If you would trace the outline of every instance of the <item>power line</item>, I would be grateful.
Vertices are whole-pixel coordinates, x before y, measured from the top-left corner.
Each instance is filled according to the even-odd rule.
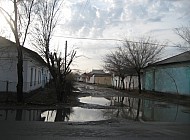
[[[124,41],[120,39],[103,38],[93,38],[79,37],[73,37],[69,36],[71,37],[66,36],[56,35],[53,36],[56,37],[61,37],[74,39],[85,40],[102,40],[106,41],[104,40],[113,41]]]
[[[93,38],[79,37],[66,36],[58,35],[54,35],[54,37],[61,37],[73,39],[84,40],[89,40],[104,41],[118,41],[122,42],[125,40],[110,38]],[[143,43],[145,44],[158,45],[166,47],[174,47],[179,48],[179,46],[177,45],[163,45],[151,43]],[[137,43],[142,43],[140,42],[132,41],[128,41],[128,42]],[[182,48],[187,48],[185,47],[184,47]]]

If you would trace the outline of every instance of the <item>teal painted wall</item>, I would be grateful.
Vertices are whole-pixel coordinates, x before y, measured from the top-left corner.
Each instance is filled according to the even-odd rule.
[[[178,67],[157,67],[155,70],[155,87],[153,87],[153,70],[145,72],[145,89],[147,90],[151,90],[155,88],[155,91],[172,93],[176,94],[178,93],[182,95],[189,95],[190,97],[190,66],[188,67],[182,66]]]
[[[146,80],[145,85],[145,89],[148,90],[152,90],[153,88],[153,71],[147,71],[145,75],[145,82]]]

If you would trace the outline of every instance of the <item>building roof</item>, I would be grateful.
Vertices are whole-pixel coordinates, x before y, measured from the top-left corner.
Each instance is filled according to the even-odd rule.
[[[161,61],[154,63],[156,65],[162,65],[175,63],[190,62],[190,51],[186,51],[186,52],[176,55],[172,57],[170,57]]]
[[[146,66],[145,69],[153,66],[169,65],[174,64],[179,64],[189,62],[190,64],[190,51],[186,51],[186,52],[173,56],[163,60],[157,62],[152,64],[148,64],[147,68]]]
[[[91,74],[104,74],[106,73],[102,70],[97,70],[93,69],[90,73]]]
[[[22,46],[22,50],[28,54],[28,56],[29,56],[39,62],[44,65],[46,65],[46,63],[41,56],[37,53],[27,48],[23,47]],[[11,47],[16,47],[16,43],[9,40],[5,38],[0,36],[0,46]]]
[[[102,70],[94,70],[96,69],[93,70],[87,74],[91,75],[90,76],[94,75],[96,77],[104,77],[107,76],[105,77],[110,76],[112,75],[110,73],[106,73]]]

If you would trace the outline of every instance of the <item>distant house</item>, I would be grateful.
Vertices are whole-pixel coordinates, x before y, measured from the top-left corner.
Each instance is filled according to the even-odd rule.
[[[189,95],[190,97],[190,52],[188,51],[172,57],[171,57],[148,66],[144,69],[143,82],[143,88],[146,90],[158,91],[159,92],[170,93],[184,95]]]
[[[79,82],[80,78],[80,74],[76,73],[74,73],[74,80],[78,82]]]
[[[81,82],[87,82],[89,77],[86,72],[80,75],[78,81]]]
[[[23,47],[23,92],[29,92],[44,86],[49,80],[50,78],[50,73],[48,69],[44,60],[35,52]],[[17,78],[17,53],[16,44],[13,42],[2,37],[0,37],[0,92],[8,91],[11,92],[16,92]]]
[[[97,84],[108,85],[112,85],[112,79],[111,74],[107,73],[106,73],[102,70],[92,70],[92,71],[86,74],[86,82],[88,83]]]

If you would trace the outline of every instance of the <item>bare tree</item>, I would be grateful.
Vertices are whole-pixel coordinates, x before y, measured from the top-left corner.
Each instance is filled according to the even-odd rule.
[[[160,45],[156,40],[152,40],[149,36],[148,38],[141,38],[139,42],[135,42],[129,41],[126,39],[125,40],[123,43],[124,48],[120,48],[121,52],[123,52],[124,65],[127,67],[131,68],[135,70],[138,76],[138,80],[139,86],[138,85],[139,91],[140,94],[141,92],[141,70],[149,64],[153,63],[159,60],[160,58],[160,54],[164,47],[164,45]]]
[[[190,24],[187,26],[182,26],[178,28],[175,28],[174,31],[178,36],[184,40],[184,44],[182,45],[183,44],[178,44],[179,48],[183,50],[184,51],[189,51],[190,51],[190,29]],[[190,56],[190,52],[189,52],[189,54]]]
[[[18,56],[17,69],[17,75],[18,79],[17,88],[17,101],[19,102],[23,102],[23,54],[22,49],[27,37],[29,26],[31,22],[31,18],[32,10],[34,4],[34,0],[29,0],[31,1],[25,0],[13,0],[13,12],[10,12],[2,7],[0,7],[0,11],[3,15],[7,22],[10,27],[15,39]],[[10,13],[15,13],[13,14]],[[22,37],[22,42],[21,40]]]
[[[187,45],[188,43],[188,48],[190,48],[190,23],[189,26],[185,26],[187,27],[183,26],[179,27],[181,28],[175,28],[174,31],[176,34],[184,40]]]
[[[59,19],[59,13],[62,2],[61,0],[49,0],[43,1],[39,0],[39,3],[37,7],[38,11],[36,24],[34,28],[33,37],[35,43],[32,44],[39,50],[39,51],[44,57],[47,63],[47,65],[53,78],[53,83],[54,81],[57,95],[57,101],[62,102],[64,97],[64,101],[66,101],[65,89],[64,88],[66,84],[66,76],[71,72],[70,67],[76,55],[76,50],[72,50],[69,54],[67,51],[67,43],[66,41],[65,50],[65,56],[63,57],[56,52],[52,53],[50,50],[51,43],[52,37]]]
[[[124,64],[124,60],[123,59],[121,50],[119,48],[114,52],[109,53],[111,54],[107,54],[103,60],[105,65],[104,66],[105,69],[111,73],[113,73],[115,75],[119,76],[118,86],[117,84],[116,87],[117,85],[119,89],[120,86],[120,77],[121,79],[123,90],[125,87],[124,80],[126,75],[132,75],[134,70],[129,68],[130,67],[126,67]]]
[[[71,91],[70,92],[71,86],[67,79],[66,79],[68,74],[69,75],[71,72],[70,66],[72,63],[76,55],[76,51],[74,50],[73,50],[69,53],[67,53],[67,42],[66,40],[65,51],[65,55],[62,59],[61,55],[57,56],[57,53],[50,53],[49,56],[50,63],[48,67],[49,67],[52,77],[53,75],[53,80],[55,84],[55,87],[57,95],[57,101],[60,102],[67,102],[68,95]]]
[[[118,51],[114,51],[116,52],[111,52],[111,53],[106,55],[103,61],[104,61],[105,65],[104,66],[105,69],[111,73],[113,73],[115,75],[119,76],[118,86],[117,84],[116,87],[117,85],[119,89],[120,85],[120,79],[121,77],[124,82],[124,80],[125,76],[124,78],[125,72],[123,66],[122,68],[123,64],[122,66],[122,61],[120,56],[120,52]]]

